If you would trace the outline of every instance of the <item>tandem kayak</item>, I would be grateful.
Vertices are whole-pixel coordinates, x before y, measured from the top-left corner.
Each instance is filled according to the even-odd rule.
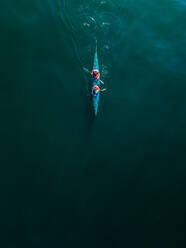
[[[99,100],[100,92],[99,90],[98,94],[94,95],[92,95],[93,107],[95,116],[97,115]],[[97,47],[96,45],[96,50],[95,52],[93,66],[93,70],[97,70],[100,74],[99,67],[97,52]],[[100,86],[100,79],[96,79],[92,77],[92,86],[93,88],[96,84],[99,88]]]

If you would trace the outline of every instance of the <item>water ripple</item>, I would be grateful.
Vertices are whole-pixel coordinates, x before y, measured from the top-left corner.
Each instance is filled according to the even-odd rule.
[[[84,0],[79,1],[73,0],[59,0],[60,11],[62,20],[65,24],[66,27],[73,40],[75,48],[78,54],[77,55],[85,67],[91,60],[87,61],[88,55],[93,54],[93,50],[95,47],[95,39],[99,40],[98,41],[100,51],[107,55],[109,54],[111,49],[118,45],[122,40],[125,34],[124,24],[122,23],[121,18],[117,11],[118,9],[118,4],[113,1],[109,0],[95,0],[88,2]],[[101,66],[104,68],[109,68],[108,61],[106,66],[106,62],[102,61],[103,65]]]

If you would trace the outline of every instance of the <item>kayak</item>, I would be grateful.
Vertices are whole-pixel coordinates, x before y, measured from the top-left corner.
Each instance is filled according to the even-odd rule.
[[[99,90],[98,94],[94,95],[92,95],[93,107],[95,116],[97,115],[99,100],[100,92]],[[100,74],[99,67],[97,52],[97,48],[96,46],[95,56],[94,54],[93,70],[97,69]],[[100,80],[98,79],[93,78],[93,75],[92,77],[92,86],[93,88],[95,84],[96,85],[100,87]]]

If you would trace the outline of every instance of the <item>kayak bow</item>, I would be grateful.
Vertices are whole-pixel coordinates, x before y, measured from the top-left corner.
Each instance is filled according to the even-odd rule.
[[[92,95],[93,105],[95,117],[97,115],[99,100],[100,90],[97,95],[93,96],[95,95]],[[98,70],[98,71],[100,74],[99,70],[99,66],[97,52],[97,47],[96,45],[96,49],[94,57],[93,70],[96,70],[94,69]],[[96,79],[92,77],[92,86],[93,88],[95,84],[96,85],[100,87],[100,80],[98,79]]]

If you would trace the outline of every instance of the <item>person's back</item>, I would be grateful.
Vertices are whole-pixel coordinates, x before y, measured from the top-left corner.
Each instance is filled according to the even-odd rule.
[[[100,75],[99,71],[96,69],[94,70],[93,70],[91,74],[93,75],[93,79],[99,79]]]
[[[93,89],[92,90],[92,94],[93,96],[97,96],[98,92],[99,94],[100,89],[98,85],[94,85]]]

